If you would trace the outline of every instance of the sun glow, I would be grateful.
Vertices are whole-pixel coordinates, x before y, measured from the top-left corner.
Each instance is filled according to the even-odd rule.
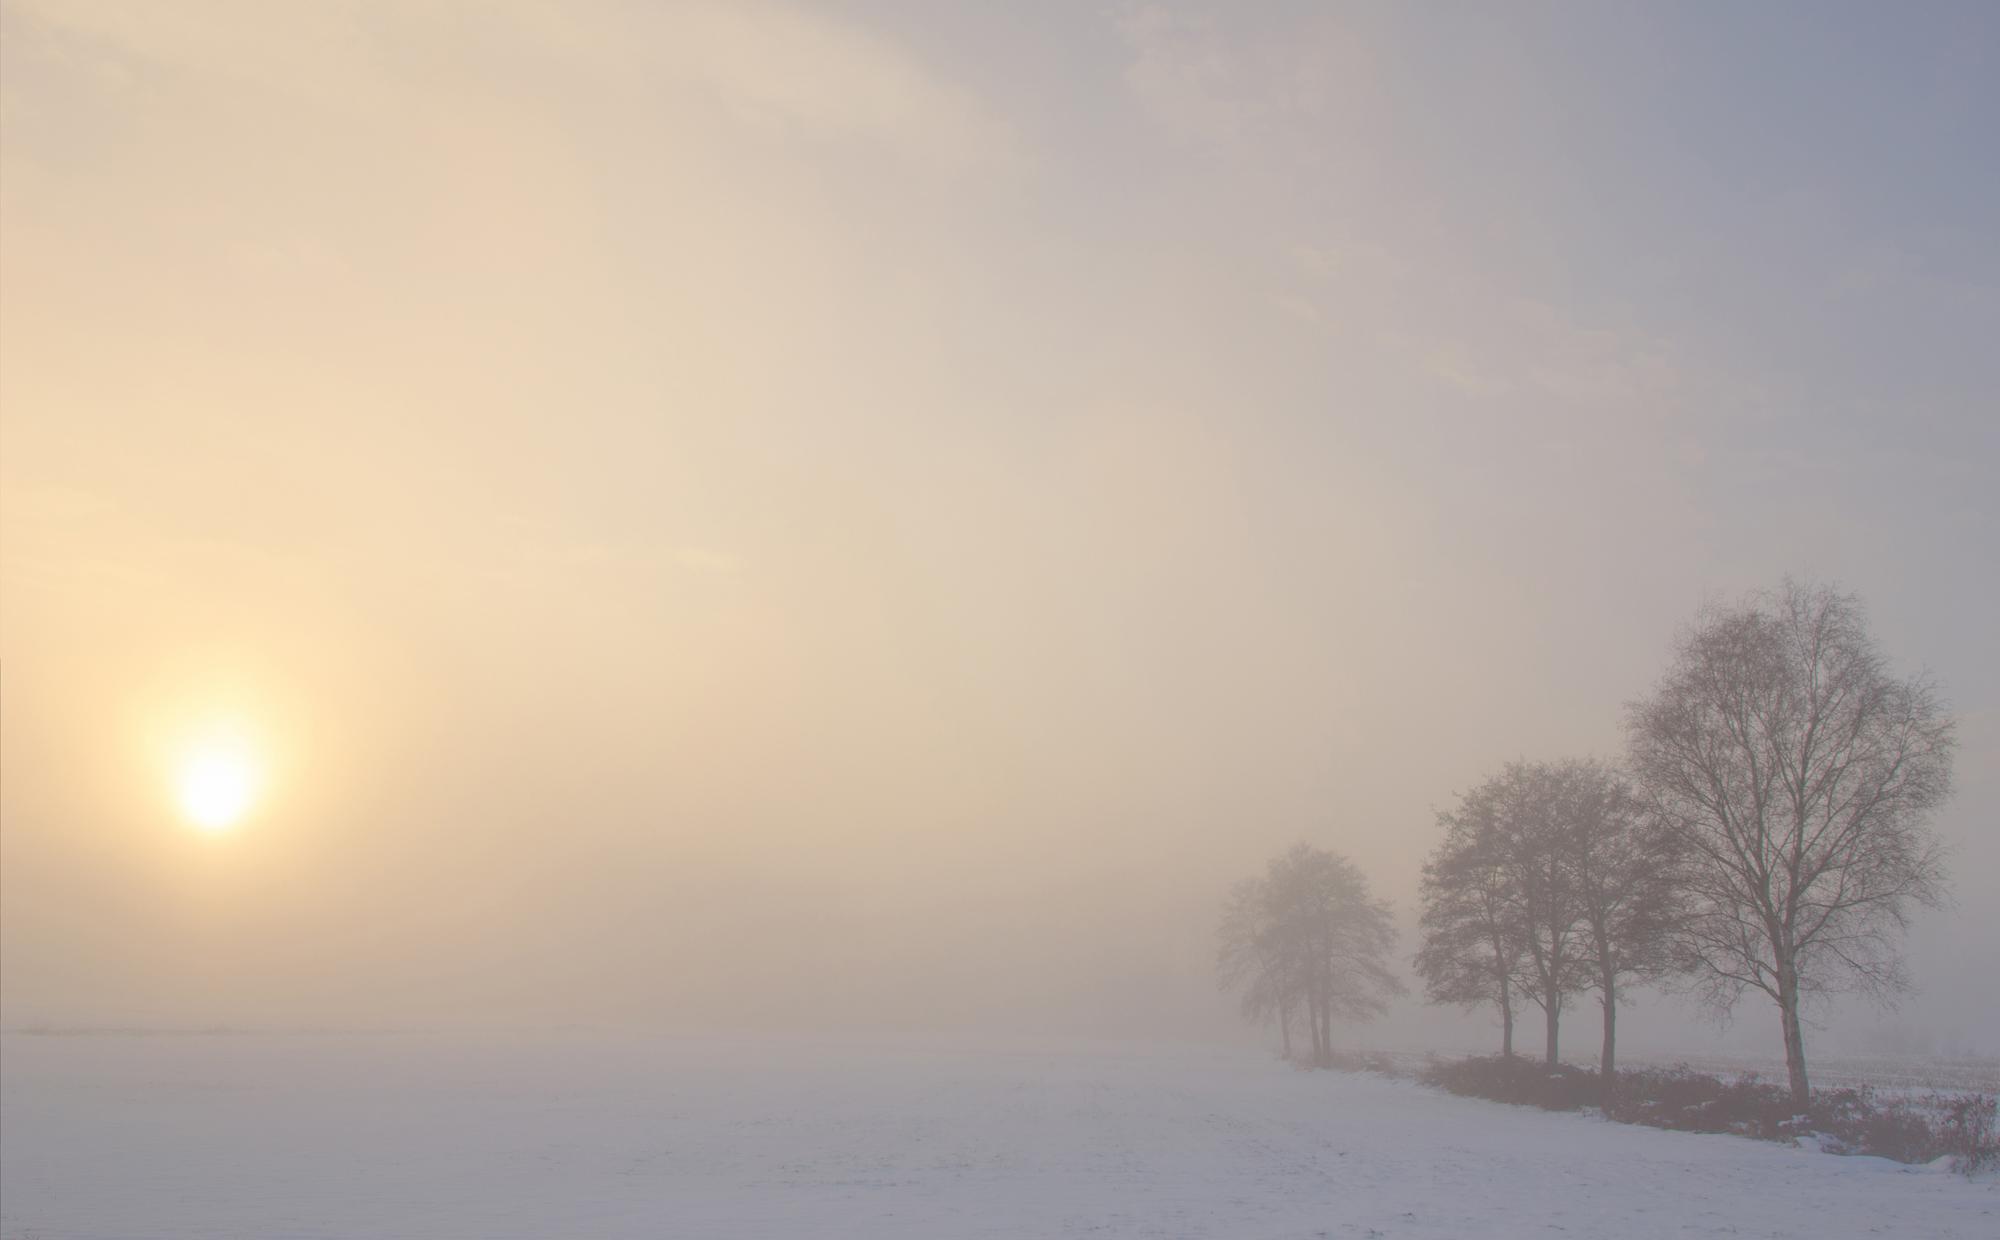
[[[182,812],[197,827],[210,833],[230,829],[242,820],[254,803],[259,785],[257,766],[245,747],[236,744],[211,743],[194,750],[183,760],[179,772],[179,799]]]

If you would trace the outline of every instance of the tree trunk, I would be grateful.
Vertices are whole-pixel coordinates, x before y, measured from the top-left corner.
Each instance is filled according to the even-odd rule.
[[[1545,1018],[1546,1028],[1545,1061],[1547,1067],[1554,1068],[1558,1062],[1558,1032],[1560,1012],[1560,994],[1552,992],[1545,997]]]
[[[1788,962],[1779,968],[1779,1002],[1789,1079],[1791,1102],[1797,1112],[1804,1113],[1811,1104],[1811,1092],[1808,1078],[1799,1009],[1799,998],[1796,977]]]
[[[1601,1104],[1608,1112],[1614,1100],[1616,1072],[1615,1044],[1616,1006],[1615,977],[1608,969],[1601,979],[1603,1011],[1603,1036],[1600,1066]]]
[[[1287,1003],[1279,1006],[1279,1021],[1281,1030],[1282,1050],[1283,1058],[1290,1062],[1293,1054],[1291,1042],[1291,1006]]]
[[[1500,992],[1500,1007],[1503,1020],[1503,1057],[1510,1060],[1514,1057],[1514,1014],[1508,982],[1503,975]]]

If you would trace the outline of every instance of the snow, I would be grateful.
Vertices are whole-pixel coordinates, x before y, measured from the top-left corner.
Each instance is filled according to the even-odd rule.
[[[972,1042],[943,1038],[816,1039],[494,1034],[43,1036],[0,1036],[0,1232],[7,1240],[364,1238],[502,1240],[514,1237],[1497,1237],[1532,1236],[2000,1237],[2000,1184],[1736,1138],[1665,1132],[1467,1100],[1372,1076],[1294,1071],[1248,1050]]]

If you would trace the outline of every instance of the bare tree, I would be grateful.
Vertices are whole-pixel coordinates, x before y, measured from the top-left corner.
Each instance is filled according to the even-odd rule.
[[[1218,980],[1224,990],[1241,990],[1240,1009],[1245,1019],[1254,1023],[1274,1019],[1281,1034],[1282,1053],[1287,1060],[1294,1056],[1291,1037],[1295,1002],[1294,988],[1290,980],[1293,970],[1286,956],[1287,944],[1276,924],[1265,878],[1247,878],[1232,887],[1218,932]]]
[[[1446,835],[1424,867],[1421,888],[1423,940],[1414,962],[1431,1001],[1469,1007],[1488,1002],[1495,1003],[1502,1021],[1502,1055],[1511,1058],[1514,1053],[1514,974],[1520,966],[1521,947],[1514,930],[1519,918],[1510,887],[1494,853],[1495,834],[1491,829],[1496,806],[1490,788],[1483,787],[1463,796],[1457,809],[1437,815]]]
[[[1544,763],[1510,763],[1488,786],[1495,803],[1489,847],[1511,898],[1514,940],[1521,946],[1517,975],[1531,1001],[1542,1009],[1545,1022],[1545,1061],[1551,1068],[1558,1062],[1560,1018],[1569,996],[1589,985],[1582,899],[1569,858],[1570,841],[1561,768]]]
[[[1503,1013],[1503,1054],[1512,1055],[1513,996],[1518,989],[1545,1012],[1547,1063],[1556,1063],[1560,1016],[1571,993],[1595,988],[1603,1011],[1602,1069],[1607,1094],[1616,1078],[1616,1008],[1625,982],[1660,975],[1667,967],[1666,930],[1674,915],[1674,870],[1665,834],[1651,828],[1632,789],[1614,769],[1594,760],[1515,764],[1463,797],[1457,809],[1438,816],[1447,834],[1425,869],[1423,885],[1425,941],[1415,961],[1434,1002],[1496,1002]]]
[[[1556,767],[1568,865],[1584,932],[1582,966],[1598,994],[1602,1012],[1600,1080],[1607,1103],[1616,1088],[1616,1016],[1624,982],[1657,978],[1671,969],[1670,934],[1679,913],[1679,891],[1671,837],[1647,819],[1635,791],[1615,770],[1598,761],[1570,761]]]
[[[1679,641],[1671,667],[1650,697],[1628,707],[1631,762],[1652,813],[1682,851],[1689,904],[1680,924],[1682,946],[1710,1001],[1726,1009],[1750,987],[1763,992],[1779,1007],[1793,1103],[1810,1103],[1800,1006],[1815,995],[1852,990],[1888,998],[1908,988],[1896,942],[1914,906],[1942,901],[1945,877],[1940,847],[1926,824],[1949,794],[1955,729],[1927,679],[1893,677],[1867,631],[1858,599],[1831,589],[1787,581],[1779,592],[1704,612]]]
[[[1264,876],[1240,883],[1232,891],[1219,932],[1218,967],[1222,985],[1243,990],[1243,1010],[1249,1019],[1277,1018],[1290,1055],[1290,1026],[1294,1012],[1303,1017],[1311,1044],[1310,1062],[1323,1065],[1332,1059],[1332,1029],[1336,1020],[1366,1019],[1386,1010],[1386,999],[1404,988],[1383,962],[1396,937],[1388,905],[1371,897],[1365,877],[1344,857],[1300,843],[1271,862]]]

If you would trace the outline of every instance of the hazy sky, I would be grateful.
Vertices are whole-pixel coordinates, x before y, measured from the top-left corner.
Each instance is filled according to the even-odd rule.
[[[4,659],[0,961],[6,1022],[275,1023],[592,1020],[922,1023],[1206,1031],[1229,1019],[1209,977],[1212,924],[1225,886],[1298,837],[1350,853],[1408,917],[1437,809],[1510,758],[1619,752],[1623,703],[1647,690],[1698,605],[1802,573],[1858,590],[1892,659],[1932,670],[1963,723],[1959,795],[1938,825],[1959,849],[1957,910],[1925,917],[1911,943],[1923,995],[1888,1024],[1912,1040],[2000,1053],[2000,655],[2000,158],[2000,11],[1989,4],[1176,6],[1092,4],[6,3],[0,37],[0,659]],[[246,734],[269,778],[248,822],[211,838],[175,810],[173,755],[216,726]],[[1738,1022],[1775,1047],[1775,1017],[1747,1001]]]

